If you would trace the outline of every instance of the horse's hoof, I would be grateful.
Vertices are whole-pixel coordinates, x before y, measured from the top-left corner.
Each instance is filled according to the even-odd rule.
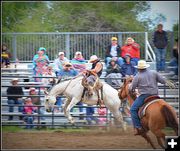
[[[127,123],[125,121],[122,126],[124,132],[125,131],[127,130]]]

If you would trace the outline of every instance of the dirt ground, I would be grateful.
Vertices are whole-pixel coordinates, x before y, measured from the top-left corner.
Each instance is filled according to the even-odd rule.
[[[2,135],[2,149],[81,149],[79,150],[86,149],[151,149],[151,146],[140,136],[135,136],[134,137],[132,128],[127,128],[129,129],[125,132],[121,131],[123,130],[116,129],[112,129],[108,131],[100,130],[94,130],[86,132],[63,132],[59,130],[59,131],[50,132],[46,131],[27,131],[12,133],[14,132],[3,132]],[[154,143],[157,148],[160,148],[157,143],[155,138],[150,132],[149,134],[153,140]],[[173,133],[172,132],[167,135],[172,135]]]

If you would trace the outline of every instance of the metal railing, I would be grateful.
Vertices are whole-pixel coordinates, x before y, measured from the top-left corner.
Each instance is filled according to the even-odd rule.
[[[145,45],[148,37],[145,36],[145,32],[70,32],[54,33],[51,32],[47,33],[2,33],[2,42],[6,43],[8,45],[9,49],[13,55],[13,59],[15,62],[17,57],[20,61],[31,61],[33,57],[36,53],[39,47],[44,47],[47,49],[47,53],[50,59],[50,60],[54,60],[57,56],[59,51],[65,51],[66,55],[69,59],[73,58],[76,51],[81,51],[84,57],[88,60],[92,54],[96,54],[100,58],[104,59],[105,51],[106,47],[110,44],[111,37],[114,36],[118,37],[118,42],[121,46],[125,44],[124,43],[127,37],[131,37],[135,39],[136,42],[140,44],[141,48],[141,55],[143,59],[145,56],[146,50],[147,52]]]

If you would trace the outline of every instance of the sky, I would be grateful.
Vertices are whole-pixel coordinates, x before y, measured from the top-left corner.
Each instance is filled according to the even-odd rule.
[[[151,6],[151,9],[150,14],[151,12],[153,16],[154,15],[158,13],[159,13],[163,14],[166,18],[167,19],[166,22],[162,22],[164,27],[163,26],[164,30],[172,30],[173,24],[174,24],[178,22],[179,22],[179,2],[177,1],[152,1],[150,2]]]

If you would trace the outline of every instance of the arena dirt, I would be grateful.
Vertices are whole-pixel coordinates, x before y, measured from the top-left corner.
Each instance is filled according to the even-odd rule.
[[[135,149],[151,149],[151,147],[142,137],[133,135],[133,129],[131,128],[127,128],[129,129],[125,132],[121,131],[123,130],[116,129],[112,129],[108,131],[100,130],[94,130],[86,132],[73,132],[69,133],[60,131],[53,132],[41,131],[35,131],[15,132],[17,133],[9,132],[3,132],[2,135],[2,149],[81,149]],[[155,138],[150,132],[149,134],[153,140],[154,143],[157,148],[160,148],[157,143]],[[168,132],[170,133],[166,135],[171,135],[175,133],[171,132]]]

